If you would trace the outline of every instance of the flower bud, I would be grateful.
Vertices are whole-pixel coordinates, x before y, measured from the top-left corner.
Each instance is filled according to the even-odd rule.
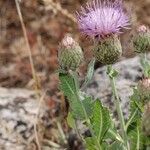
[[[77,69],[78,68],[80,64],[83,59],[83,53],[81,48],[77,42],[75,41],[74,40],[71,36],[67,34],[63,39],[61,43],[60,44],[59,48],[58,55],[59,62],[61,69],[68,70],[73,70],[73,71]]]
[[[140,97],[141,101],[143,104],[144,106],[148,101],[149,103],[150,97],[150,78],[145,78],[140,81],[139,82],[137,87],[138,93],[138,94]]]
[[[104,38],[97,42],[96,47],[94,49],[94,54],[97,60],[104,64],[112,64],[116,62],[121,55],[122,53],[122,49],[120,41],[117,36],[113,35],[114,36],[111,36]]]
[[[133,45],[135,49],[135,52],[142,53],[146,53],[144,52],[150,51],[150,30],[145,26],[144,25],[140,26],[137,30],[137,34],[134,38],[133,41]]]
[[[144,113],[142,119],[142,124],[143,130],[146,136],[150,136],[150,103],[148,103],[145,107]]]

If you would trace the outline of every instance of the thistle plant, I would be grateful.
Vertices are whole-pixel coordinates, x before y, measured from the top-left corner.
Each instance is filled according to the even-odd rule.
[[[112,2],[108,1],[101,1],[95,0],[90,3],[87,3],[87,4],[86,8],[81,11],[78,16],[79,26],[82,32],[94,38],[94,54],[96,59],[106,65],[109,65],[107,70],[108,76],[109,76],[112,88],[114,97],[114,103],[115,103],[120,122],[122,135],[126,146],[128,149],[128,145],[127,136],[125,130],[125,124],[122,111],[121,109],[119,97],[116,89],[115,82],[115,78],[117,74],[117,71],[113,69],[111,64],[112,64],[121,56],[122,52],[121,44],[118,36],[121,32],[122,27],[123,28],[127,28],[129,24],[129,20],[128,16],[124,13],[121,1],[116,1]]]
[[[139,84],[139,87],[134,89],[134,93],[130,101],[130,115],[128,119],[129,120],[125,120],[123,115],[122,110],[120,103],[120,98],[118,94],[115,81],[120,73],[112,67],[112,64],[116,62],[122,54],[122,48],[119,36],[122,32],[123,29],[127,29],[129,27],[130,23],[128,15],[124,11],[122,1],[117,0],[113,1],[92,0],[89,2],[87,2],[86,6],[77,12],[77,17],[79,28],[84,34],[93,40],[93,51],[94,57],[89,64],[86,76],[82,85],[79,81],[79,77],[77,73],[77,69],[82,61],[83,59],[83,54],[81,49],[78,43],[74,41],[72,37],[64,37],[61,43],[58,51],[58,55],[60,67],[59,75],[60,81],[60,88],[63,92],[67,99],[69,103],[69,111],[67,119],[68,123],[71,127],[75,129],[81,139],[82,139],[86,149],[91,150],[117,150],[115,149],[124,150],[140,150],[146,147],[150,144],[150,140],[148,136],[144,137],[144,133],[143,128],[147,130],[142,122],[146,118],[142,119],[145,115],[144,110],[146,104],[147,106],[147,101],[142,100],[140,94],[144,92],[142,92],[142,85],[145,86],[145,84]],[[107,70],[106,70],[108,77],[109,77],[115,104],[120,124],[119,128],[114,124],[111,112],[108,108],[103,105],[100,99],[95,99],[87,94],[83,91],[84,87],[89,83],[93,76],[94,68],[95,61],[99,61],[105,65],[107,65]],[[81,122],[90,132],[90,136],[85,136],[81,131],[78,126],[78,122]],[[148,42],[144,42],[145,38],[141,42],[146,43]],[[140,43],[136,42],[139,44],[141,48]]]

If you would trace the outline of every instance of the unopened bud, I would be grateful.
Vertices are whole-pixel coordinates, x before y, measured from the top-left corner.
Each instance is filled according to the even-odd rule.
[[[149,103],[150,99],[150,78],[145,78],[140,81],[139,82],[137,87],[138,93],[138,94],[140,97],[140,99],[144,106],[148,101]]]
[[[149,102],[146,106],[145,104],[145,108],[142,119],[142,125],[144,133],[146,136],[150,136],[150,104]]]
[[[150,30],[145,26],[144,25],[140,26],[137,30],[137,35],[134,37],[133,42],[134,47],[136,52],[140,53],[144,53],[145,52],[150,51]]]
[[[81,48],[77,42],[75,41],[74,40],[70,35],[66,35],[63,39],[61,43],[60,44],[58,52],[58,56],[59,62],[61,69],[68,70],[73,70],[73,71],[77,69],[82,61],[83,59],[83,53]]]
[[[113,35],[114,36],[110,36],[100,40],[101,41],[98,41],[95,48],[94,47],[94,52],[95,58],[99,61],[104,64],[112,64],[116,62],[118,60],[122,53],[122,49],[120,41],[117,36]]]

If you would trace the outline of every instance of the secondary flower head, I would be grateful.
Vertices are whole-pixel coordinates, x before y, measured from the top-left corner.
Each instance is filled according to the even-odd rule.
[[[137,30],[137,34],[134,36],[133,41],[133,45],[135,49],[135,52],[142,53],[144,53],[150,51],[150,32],[149,28],[144,25],[142,25],[138,27]]]
[[[58,54],[59,64],[61,68],[62,69],[67,71],[70,70],[76,70],[79,66],[83,59],[83,53],[81,48],[77,42],[70,36],[72,35],[67,34],[63,39],[59,46]]]
[[[85,8],[81,7],[81,11],[77,13],[77,16],[79,27],[82,32],[88,36],[95,38],[99,38],[108,37],[109,35],[116,34],[120,34],[122,28],[127,28],[129,24],[129,19],[125,12],[124,11],[122,5],[122,1],[120,0],[116,0],[113,2],[109,0],[92,0],[92,1],[87,3]]]

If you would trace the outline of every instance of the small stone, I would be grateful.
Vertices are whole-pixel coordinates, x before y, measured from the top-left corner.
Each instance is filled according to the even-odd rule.
[[[35,97],[35,92],[26,90],[24,89],[12,89],[0,88],[0,150],[34,150],[36,146],[37,148],[35,136],[34,125],[36,120],[35,119],[38,112],[37,127],[37,132],[40,144],[42,142],[44,131],[49,123],[50,122],[45,122],[45,120],[50,120],[47,111],[48,113],[48,108],[45,104],[44,101],[41,105],[39,111],[38,109],[39,105],[39,101]],[[45,119],[44,121],[43,119],[44,117]]]

